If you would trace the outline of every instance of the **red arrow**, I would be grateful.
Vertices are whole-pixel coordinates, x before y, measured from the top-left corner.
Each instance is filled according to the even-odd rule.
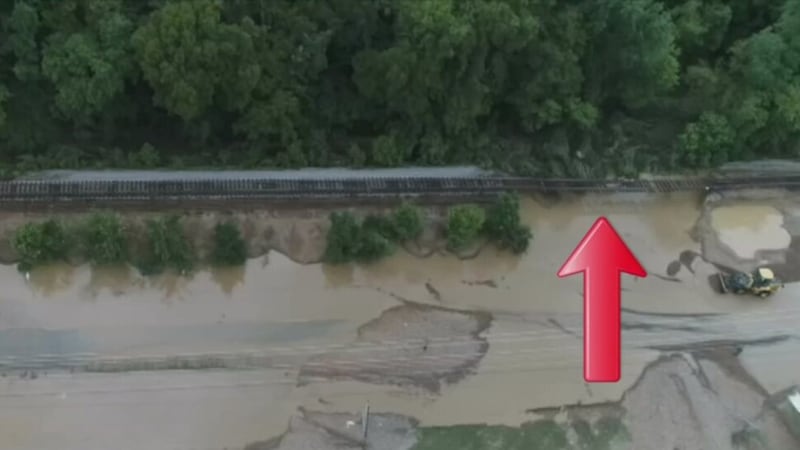
[[[610,223],[605,217],[600,217],[593,225],[559,271],[557,275],[561,278],[584,272],[584,377],[586,382],[616,382],[620,380],[621,362],[621,328],[620,324],[621,308],[620,300],[621,292],[621,272],[644,278],[648,274]]]

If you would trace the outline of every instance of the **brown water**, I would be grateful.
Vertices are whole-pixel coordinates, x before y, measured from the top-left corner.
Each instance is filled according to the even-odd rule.
[[[730,248],[741,258],[754,258],[757,250],[778,250],[788,248],[791,238],[788,232],[783,226],[783,214],[773,206],[758,204],[743,204],[732,206],[723,206],[715,208],[711,214],[711,222],[713,227],[718,233],[721,242]]]
[[[705,281],[715,268],[701,263],[677,273],[678,282],[658,278],[683,250],[700,250],[688,234],[699,218],[698,199],[687,195],[653,197],[635,196],[595,196],[548,206],[527,198],[523,203],[523,220],[531,226],[535,237],[528,254],[520,259],[489,248],[475,259],[464,261],[439,254],[422,260],[402,253],[370,267],[299,265],[277,252],[249,261],[245,268],[201,271],[190,278],[167,275],[144,279],[126,267],[98,270],[57,266],[34,270],[28,282],[12,267],[1,266],[0,352],[10,352],[115,355],[174,355],[201,352],[237,352],[253,349],[293,347],[320,349],[347,345],[355,339],[360,327],[403,299],[460,309],[488,310],[496,317],[487,335],[490,346],[475,374],[433,396],[419,391],[349,381],[312,383],[300,388],[294,386],[294,370],[281,370],[138,373],[115,375],[53,375],[33,381],[0,380],[0,424],[13,419],[16,432],[0,438],[0,448],[77,448],[81,437],[92,436],[92,448],[109,448],[122,442],[149,448],[236,446],[282,433],[292,412],[300,405],[319,410],[359,410],[368,400],[375,409],[412,415],[427,424],[486,422],[516,424],[530,418],[526,409],[575,402],[599,402],[618,399],[658,353],[648,350],[626,350],[621,383],[586,386],[581,378],[581,340],[572,333],[579,332],[582,307],[581,276],[558,280],[557,270],[598,216],[607,216],[651,275],[646,280],[623,276],[623,306],[640,311],[679,313],[721,312],[746,313],[762,311],[765,304],[716,295]],[[729,212],[716,212],[715,223],[724,230],[737,216]],[[779,244],[764,232],[763,218],[758,249]],[[19,328],[44,331],[31,346],[29,334],[19,334]],[[770,307],[791,309],[791,301],[776,298]],[[625,339],[666,339],[667,333]],[[549,320],[569,324],[567,332],[555,328]],[[764,210],[748,210],[747,215],[771,216]],[[180,417],[181,427],[168,426],[172,417]],[[34,432],[46,428],[58,439]],[[430,286],[442,295],[439,301],[430,293]]]

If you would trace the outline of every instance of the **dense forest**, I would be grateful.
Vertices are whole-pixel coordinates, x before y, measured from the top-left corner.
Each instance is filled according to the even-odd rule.
[[[0,3],[0,165],[8,173],[44,168],[132,167],[217,167],[382,166],[472,163],[541,176],[633,176],[639,172],[708,168],[730,160],[798,156],[800,129],[800,0],[224,0],[6,0]]]

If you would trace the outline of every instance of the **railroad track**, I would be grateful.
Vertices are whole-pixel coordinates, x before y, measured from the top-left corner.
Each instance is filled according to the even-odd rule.
[[[393,198],[405,196],[442,197],[485,197],[508,191],[528,193],[601,193],[624,192],[661,193],[688,191],[751,188],[770,188],[797,189],[800,185],[800,175],[771,177],[692,178],[620,181],[598,180],[547,179],[489,176],[466,178],[403,178],[271,179],[140,181],[76,181],[30,180],[0,182],[0,206],[35,206],[77,203],[155,203],[255,201],[329,200],[348,201],[358,199]]]

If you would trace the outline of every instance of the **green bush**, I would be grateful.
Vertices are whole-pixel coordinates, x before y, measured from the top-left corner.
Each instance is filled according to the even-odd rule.
[[[173,269],[183,273],[190,271],[193,267],[194,257],[193,250],[183,231],[179,216],[168,216],[168,217],[151,220],[147,222],[147,233],[149,244],[149,256],[141,268],[146,274],[158,273],[166,269]]]
[[[475,242],[483,228],[486,217],[484,210],[475,205],[461,205],[452,208],[449,213],[447,228],[447,246],[452,251],[459,251],[464,249]]]
[[[409,203],[403,203],[398,209],[393,212],[392,217],[392,221],[395,234],[397,240],[403,242],[416,239],[422,234],[424,227],[424,223],[422,213],[419,208]]]
[[[384,236],[375,231],[367,229],[362,229],[356,246],[355,261],[364,263],[376,261],[392,254],[394,249],[392,242]]]
[[[128,254],[127,242],[124,233],[124,228],[117,214],[103,213],[95,213],[88,219],[80,230],[80,236],[82,243],[82,248],[89,260],[96,265],[108,265],[121,263],[127,260]]]
[[[212,260],[214,264],[222,266],[233,266],[245,264],[247,258],[246,244],[241,235],[239,228],[233,223],[222,223],[216,225],[214,237],[214,247],[212,255]]]
[[[20,261],[18,266],[20,270],[26,271],[37,265],[45,264],[65,259],[70,248],[66,233],[63,224],[54,220],[49,220],[39,223],[29,223],[24,225],[17,230],[12,240],[12,246],[18,254]]]
[[[507,249],[517,254],[524,253],[528,248],[532,234],[528,226],[521,224],[519,200],[516,194],[504,193],[489,207],[487,212],[483,230],[487,237],[501,249]]]
[[[389,217],[377,215],[368,215],[362,223],[362,230],[376,233],[390,241],[396,241],[398,238],[398,233],[394,221]]]
[[[357,245],[361,231],[360,227],[356,219],[351,213],[345,212],[335,212],[330,215],[331,225],[327,235],[327,245],[324,257],[325,261],[334,264],[340,264],[350,262],[355,260],[357,252]]]
[[[394,248],[390,239],[384,233],[391,234],[392,230],[385,218],[378,216],[372,216],[365,219],[364,223],[359,224],[356,218],[349,212],[337,212],[330,215],[331,226],[327,236],[327,245],[324,257],[325,261],[332,264],[339,264],[351,262],[371,262],[391,254]]]

